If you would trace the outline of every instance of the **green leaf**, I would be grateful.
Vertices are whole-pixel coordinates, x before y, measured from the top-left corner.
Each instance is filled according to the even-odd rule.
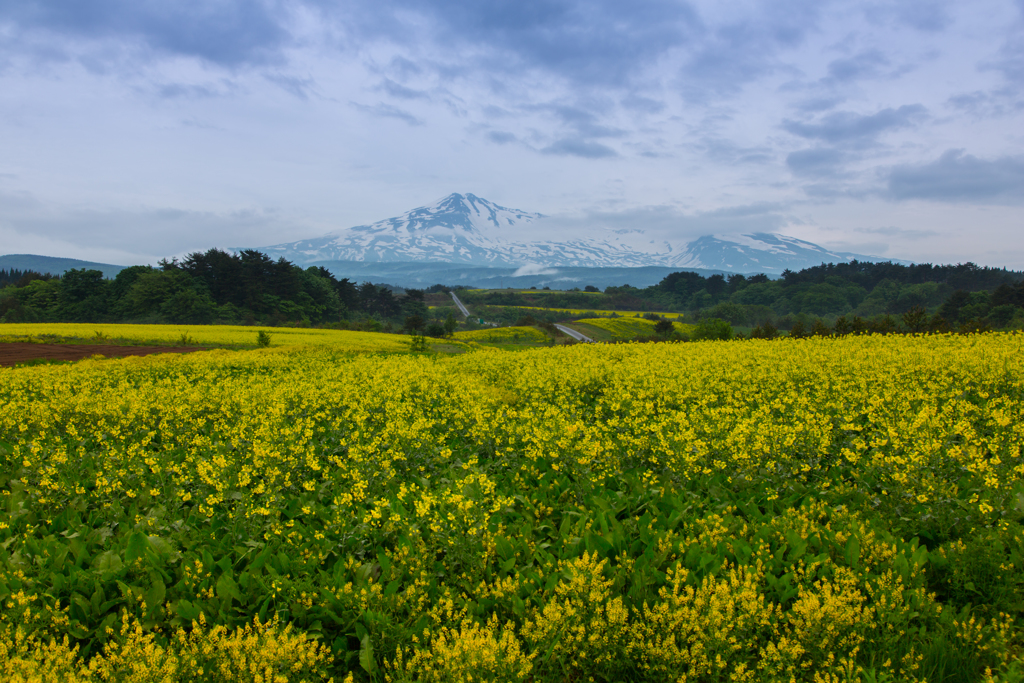
[[[242,599],[235,582],[229,573],[222,573],[216,584],[216,590],[218,597],[225,600],[232,598],[242,601]]]
[[[856,568],[859,559],[860,549],[860,545],[859,540],[855,537],[851,537],[847,542],[845,550],[845,558],[849,567]]]
[[[514,555],[514,547],[508,540],[501,536],[495,536],[494,541],[495,539],[496,548],[500,557],[505,561]]]
[[[200,608],[189,601],[185,600],[180,600],[174,604],[174,610],[179,617],[184,620],[190,622],[198,617],[201,612]]]
[[[145,601],[148,608],[153,612],[163,605],[166,595],[166,588],[163,580],[156,579],[153,584],[145,596]]]
[[[253,561],[250,566],[254,570],[258,570],[262,569],[271,553],[270,548],[266,548],[260,552]]]
[[[604,537],[596,535],[592,535],[588,537],[587,542],[589,549],[597,552],[602,556],[609,556],[614,548]]]
[[[162,556],[171,555],[174,551],[173,546],[166,540],[154,535],[148,536],[148,542],[150,546],[157,554]]]
[[[742,539],[736,539],[733,544],[736,557],[740,564],[747,564],[754,551],[749,544]]]
[[[372,674],[375,670],[375,662],[372,641],[369,634],[362,636],[359,654],[359,662],[361,667],[367,672]]]
[[[380,565],[376,563],[365,563],[358,568],[355,573],[356,585],[361,587],[366,586],[376,577],[380,575]]]
[[[262,604],[258,614],[261,623],[267,623],[267,618],[268,611],[271,601],[273,600],[273,596],[269,596],[271,597],[266,598]]]
[[[80,565],[82,561],[87,555],[88,548],[86,543],[82,538],[72,537],[69,544],[71,551],[74,554],[76,563]]]
[[[807,543],[800,535],[793,531],[786,531],[786,537],[790,550],[788,555],[785,560],[790,563],[794,563],[803,556],[806,551]]]
[[[387,598],[397,593],[401,585],[401,580],[393,580],[388,584],[383,593],[383,597]]]
[[[120,556],[111,549],[97,556],[93,564],[94,568],[102,572],[115,572],[121,570],[124,566]]]
[[[136,561],[144,558],[146,549],[150,546],[147,536],[142,531],[135,531],[129,537],[125,554],[125,559],[128,564],[132,564]]]

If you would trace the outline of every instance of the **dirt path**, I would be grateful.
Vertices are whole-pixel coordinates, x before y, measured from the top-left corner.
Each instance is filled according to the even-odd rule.
[[[205,347],[131,346],[87,344],[80,345],[66,344],[44,344],[16,342],[14,343],[0,343],[0,366],[12,366],[18,363],[35,360],[70,361],[81,360],[98,354],[107,357],[141,356],[157,353],[186,353],[194,351],[205,350]]]

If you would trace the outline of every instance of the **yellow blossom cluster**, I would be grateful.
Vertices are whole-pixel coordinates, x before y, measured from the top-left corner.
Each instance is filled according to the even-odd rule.
[[[163,645],[157,639],[158,634],[124,614],[119,629],[97,655],[87,660],[78,656],[78,648],[70,645],[68,637],[43,639],[19,625],[0,631],[0,673],[8,683],[184,683],[207,680],[229,683],[300,683],[327,682],[326,668],[331,658],[329,649],[288,625],[282,626],[276,622],[263,624],[257,619],[241,628],[229,629],[221,625],[208,626],[203,616],[188,629],[178,628]]]

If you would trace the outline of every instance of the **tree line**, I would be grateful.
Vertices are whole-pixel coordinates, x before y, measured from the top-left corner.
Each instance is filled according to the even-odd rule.
[[[775,280],[764,275],[673,273],[649,288],[609,287],[602,292],[588,285],[584,290],[535,292],[511,290],[463,291],[459,296],[490,320],[512,321],[521,314],[503,307],[532,306],[601,311],[659,311],[684,313],[695,320],[720,319],[734,326],[801,331],[826,328],[841,334],[848,328],[881,331],[895,326],[914,331],[1024,327],[1024,273],[967,264],[952,265],[869,263],[854,261],[785,272]],[[340,325],[364,329],[417,331],[440,336],[454,330],[454,321],[433,319],[424,301],[424,291],[340,280],[323,267],[302,268],[282,258],[275,260],[255,249],[232,253],[213,249],[159,262],[158,266],[131,266],[107,280],[99,270],[70,270],[60,277],[19,270],[0,270],[0,322],[123,322],[187,324]],[[565,316],[535,311],[535,317],[553,322]],[[426,292],[448,289],[437,284]]]
[[[938,266],[927,264],[908,265],[852,261],[848,263],[826,264],[797,272],[786,270],[779,279],[771,280],[762,275],[747,277],[740,275],[702,277],[693,273],[674,273],[655,286],[642,291],[642,298],[675,306],[705,317],[721,318],[736,324],[755,325],[773,319],[786,329],[810,325],[812,320],[821,320],[841,327],[856,320],[883,321],[889,318],[901,319],[912,311],[915,330],[951,328],[972,324],[998,328],[1024,325],[1024,273],[978,266],[972,263]]]
[[[1024,273],[1002,269],[980,267],[972,263],[949,265],[850,262],[837,264],[826,264],[797,271],[786,270],[777,280],[764,275],[718,274],[707,276],[688,271],[674,272],[652,287],[638,288],[627,285],[607,288],[597,295],[593,287],[567,292],[539,292],[508,290],[463,293],[462,298],[469,304],[496,306],[541,306],[587,310],[662,311],[684,313],[695,319],[718,318],[737,326],[753,327],[767,321],[787,331],[794,325],[812,326],[817,319],[832,326],[842,317],[848,322],[857,318],[870,322],[890,316],[896,319],[913,310],[922,309],[929,315],[929,327],[941,328],[943,324],[952,329],[971,322],[998,328],[1024,325]]]
[[[364,329],[421,331],[441,336],[448,321],[431,320],[422,290],[403,290],[367,282],[358,285],[345,278],[339,279],[323,267],[302,268],[282,258],[275,260],[255,249],[232,253],[213,249],[189,254],[184,259],[161,260],[157,267],[145,265],[125,268],[112,279],[106,279],[99,270],[71,269],[59,277],[26,271],[0,270],[0,322],[116,322],[194,324],[327,325],[361,325]]]

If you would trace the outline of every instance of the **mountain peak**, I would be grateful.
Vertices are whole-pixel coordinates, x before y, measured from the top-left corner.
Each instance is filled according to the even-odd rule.
[[[503,207],[471,193],[452,193],[434,202],[388,219],[331,233],[323,237],[267,247],[261,251],[302,263],[329,261],[408,262],[440,262],[479,266],[520,266],[528,264],[552,267],[631,267],[658,266],[713,269],[745,273],[779,274],[787,268],[798,269],[826,262],[841,262],[856,259],[868,261],[885,260],[874,257],[832,252],[809,242],[776,233],[705,236],[688,243],[656,239],[643,233],[642,227],[620,230],[606,237],[572,237],[551,233],[541,240],[531,240],[528,235],[536,230],[529,225],[545,217],[541,214]]]

